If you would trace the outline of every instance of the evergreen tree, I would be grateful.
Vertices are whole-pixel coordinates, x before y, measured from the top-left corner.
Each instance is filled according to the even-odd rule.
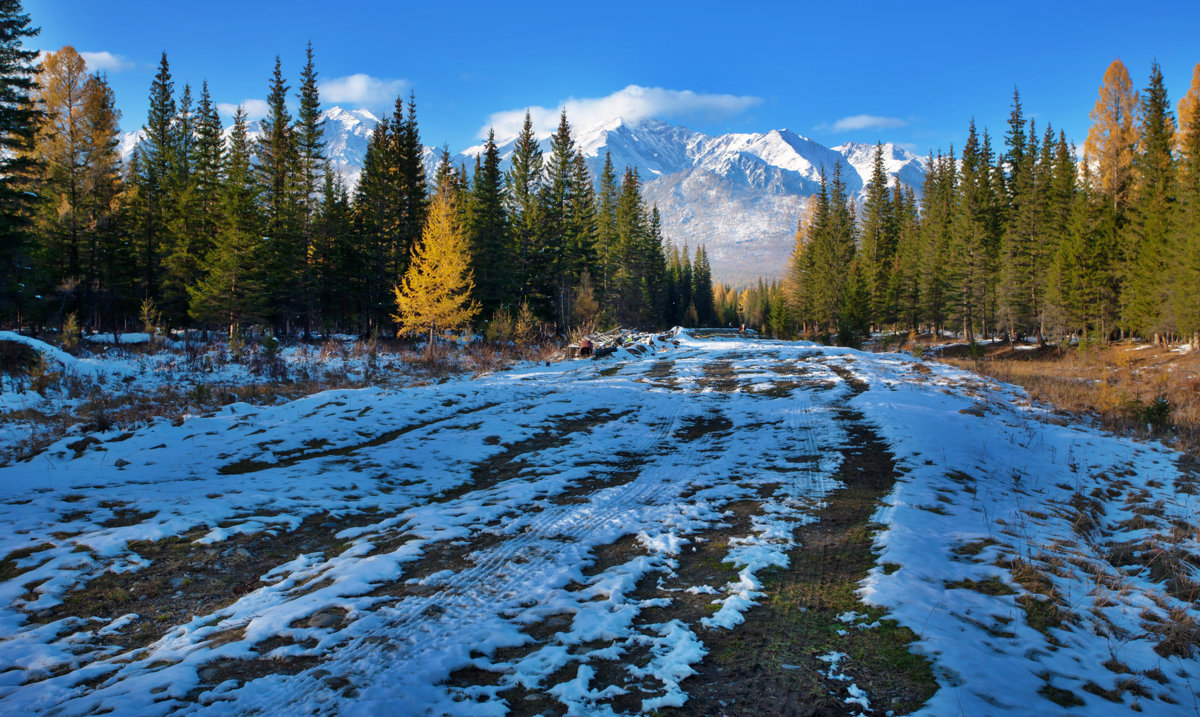
[[[509,205],[508,210],[514,242],[513,268],[516,294],[520,301],[540,305],[543,299],[538,281],[539,269],[541,262],[539,241],[541,237],[541,206],[539,200],[543,168],[543,155],[533,130],[532,119],[527,111],[522,129],[516,140],[507,179]]]
[[[862,274],[869,310],[868,314],[870,322],[877,324],[894,321],[894,310],[890,304],[888,288],[895,251],[895,224],[883,154],[883,144],[876,145],[871,176],[866,186],[861,233]]]
[[[137,179],[139,193],[142,197],[144,216],[139,218],[141,262],[143,273],[143,297],[157,301],[161,299],[162,276],[160,270],[164,249],[170,245],[170,238],[167,232],[167,217],[169,210],[169,185],[175,161],[175,147],[173,125],[176,113],[174,86],[166,53],[161,56],[158,71],[151,85],[147,122],[143,128],[144,138],[139,144],[140,166],[141,172]]]
[[[266,252],[267,282],[276,310],[273,318],[286,334],[303,312],[303,285],[304,247],[300,231],[301,189],[295,131],[287,104],[288,86],[282,74],[281,61],[277,55],[267,98],[268,113],[261,123],[262,136],[257,142],[255,172],[261,194],[262,214],[267,240]]]
[[[562,110],[557,130],[550,140],[550,155],[547,163],[545,180],[540,195],[541,213],[539,261],[535,264],[543,275],[534,279],[541,293],[551,298],[553,305],[553,313],[560,328],[566,328],[570,312],[567,290],[574,285],[580,258],[578,254],[579,244],[574,234],[575,227],[570,224],[570,213],[578,188],[575,182],[575,145],[565,110]]]
[[[263,319],[270,294],[263,275],[262,253],[272,247],[262,243],[263,222],[259,213],[261,187],[254,176],[244,108],[239,107],[235,115],[225,170],[226,179],[221,192],[221,217],[216,239],[205,260],[207,272],[195,286],[189,288],[190,313],[201,321],[225,326],[232,337],[241,327],[257,323]]]
[[[28,191],[30,182],[38,169],[31,153],[34,136],[42,115],[33,101],[38,52],[23,48],[23,40],[37,36],[41,29],[32,27],[18,0],[0,0],[0,317],[15,316],[19,325],[27,312],[33,278],[27,270],[31,221],[36,195]]]
[[[1180,148],[1178,166],[1178,192],[1175,206],[1176,216],[1174,224],[1177,259],[1171,276],[1173,307],[1180,332],[1195,341],[1200,330],[1200,269],[1200,64],[1198,64],[1188,93],[1180,104]]]
[[[597,202],[597,226],[595,248],[601,306],[610,313],[615,303],[614,299],[616,268],[618,257],[618,241],[616,227],[616,211],[618,196],[618,189],[616,177],[610,153],[606,152],[600,178]]]
[[[301,73],[295,133],[295,141],[299,178],[299,227],[304,263],[300,280],[304,295],[302,299],[306,333],[311,330],[317,303],[315,296],[318,270],[315,264],[319,203],[323,193],[322,171],[325,165],[324,150],[324,130],[321,118],[320,99],[312,45],[310,41],[306,48],[306,61]]]
[[[698,326],[713,326],[716,322],[713,301],[713,290],[711,270],[705,246],[701,245],[697,250],[695,262],[692,273],[692,286],[691,297]]]
[[[483,316],[490,317],[507,303],[510,297],[510,270],[511,249],[509,239],[508,217],[504,204],[503,176],[500,169],[500,158],[494,137],[494,131],[490,129],[481,160],[477,166],[472,184],[472,196],[468,226],[476,298]]]
[[[1174,306],[1170,293],[1172,286],[1167,279],[1171,267],[1178,259],[1173,243],[1174,235],[1170,222],[1173,211],[1176,173],[1174,163],[1175,125],[1159,65],[1156,61],[1152,66],[1150,82],[1144,93],[1139,124],[1140,138],[1134,164],[1135,182],[1131,215],[1125,234],[1125,284],[1123,294],[1123,318],[1127,325],[1148,339],[1152,334],[1173,332],[1176,323],[1171,311]]]

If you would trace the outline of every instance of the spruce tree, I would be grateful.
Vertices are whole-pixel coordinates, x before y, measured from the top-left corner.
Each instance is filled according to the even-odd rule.
[[[482,315],[489,318],[510,301],[511,271],[510,267],[511,253],[508,218],[504,203],[503,175],[500,169],[500,158],[493,131],[489,130],[488,137],[472,183],[472,198],[468,225],[476,298],[479,302]]]
[[[257,142],[255,172],[261,194],[262,212],[267,241],[266,256],[268,288],[275,303],[274,321],[285,332],[289,332],[295,321],[302,318],[304,249],[300,230],[301,188],[295,131],[287,104],[288,86],[283,76],[280,59],[277,55],[267,97],[268,113],[261,123],[262,136]]]
[[[697,247],[695,263],[692,272],[692,286],[691,297],[695,312],[696,320],[699,326],[712,326],[716,324],[716,320],[713,302],[713,290],[711,270],[705,245]]]
[[[162,277],[160,267],[164,251],[170,244],[167,226],[170,199],[169,190],[175,159],[175,147],[173,125],[176,113],[174,86],[166,53],[162,53],[157,74],[151,84],[147,121],[143,129],[144,138],[139,144],[141,174],[138,178],[139,192],[142,196],[145,215],[139,221],[143,283],[143,296],[156,301],[161,299]]]
[[[600,177],[597,201],[597,226],[595,248],[600,299],[601,306],[610,313],[615,303],[614,299],[616,268],[618,260],[618,247],[616,225],[616,211],[618,195],[617,182],[610,151],[606,153]]]
[[[42,115],[31,99],[35,89],[37,50],[23,48],[23,40],[37,36],[41,29],[32,27],[18,0],[0,0],[0,318],[12,316],[21,324],[28,310],[33,279],[27,271],[31,221],[36,195],[27,189],[37,170],[36,162],[30,155],[35,132]]]
[[[543,155],[533,130],[531,115],[527,111],[522,129],[516,140],[507,177],[509,212],[514,242],[513,268],[517,303],[527,302],[539,306],[543,299],[538,281],[540,263],[541,205],[538,199],[541,187],[543,167]]]
[[[893,261],[895,246],[893,210],[883,155],[883,146],[880,142],[876,147],[872,167],[872,173],[866,187],[861,232],[862,274],[869,310],[869,321],[879,324],[894,321],[894,311],[889,304],[889,274]]]
[[[260,185],[254,176],[244,108],[239,107],[235,116],[224,173],[226,178],[221,193],[221,213],[217,237],[204,262],[207,272],[197,284],[189,288],[190,313],[200,320],[225,327],[231,337],[241,328],[264,320],[270,291],[264,277],[263,252],[271,249],[262,242],[264,224],[260,216]]]
[[[316,296],[317,269],[315,265],[318,215],[323,183],[321,175],[325,164],[323,125],[321,118],[320,99],[312,45],[310,41],[306,48],[306,62],[301,72],[295,133],[295,141],[299,178],[299,227],[304,263],[300,280],[304,296],[302,300],[306,334],[311,330],[318,302]]]
[[[1175,146],[1175,124],[1159,66],[1156,61],[1152,65],[1150,81],[1142,98],[1139,128],[1140,137],[1134,163],[1135,184],[1130,220],[1125,232],[1125,283],[1123,291],[1123,317],[1126,325],[1146,338],[1175,331],[1176,322],[1171,310],[1175,304],[1170,295],[1171,283],[1167,280],[1172,266],[1182,259],[1174,243],[1175,234],[1171,225],[1176,177],[1173,153]]]

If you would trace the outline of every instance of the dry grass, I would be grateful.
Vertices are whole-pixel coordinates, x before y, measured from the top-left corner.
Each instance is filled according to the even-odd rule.
[[[1033,399],[1071,414],[1092,416],[1104,428],[1120,434],[1156,438],[1181,451],[1200,456],[1200,352],[1177,353],[1166,347],[1126,342],[1112,345],[1059,349],[1012,350],[1005,346],[981,348],[972,356],[965,348],[939,358],[944,362],[1024,387]]]
[[[409,343],[391,339],[375,339],[350,343],[336,342],[300,346],[298,358],[286,364],[279,358],[253,346],[232,350],[221,344],[182,350],[157,349],[175,355],[199,376],[226,363],[241,363],[249,369],[254,381],[234,384],[180,381],[151,391],[132,389],[112,383],[93,383],[72,374],[49,373],[37,353],[16,342],[0,342],[0,380],[20,390],[28,389],[83,400],[54,409],[25,409],[0,413],[0,419],[29,426],[23,437],[9,445],[0,445],[0,464],[28,460],[71,431],[102,432],[113,430],[132,431],[161,417],[178,422],[187,414],[205,414],[236,401],[262,405],[289,401],[326,390],[374,385],[409,386],[442,381],[455,376],[478,376],[503,370],[520,361],[550,362],[563,359],[562,346],[552,342],[500,346],[482,342],[456,346],[440,345],[435,351],[414,350]],[[343,362],[337,370],[327,365],[335,359],[356,359],[360,365],[351,372]],[[135,351],[146,352],[145,346],[134,346]]]

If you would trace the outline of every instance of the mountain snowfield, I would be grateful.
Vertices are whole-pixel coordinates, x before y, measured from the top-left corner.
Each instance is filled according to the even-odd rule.
[[[847,192],[861,195],[871,173],[875,144],[849,143],[830,148],[788,130],[711,136],[653,119],[631,121],[619,118],[574,130],[577,146],[584,154],[594,178],[598,178],[607,152],[619,176],[627,166],[637,170],[643,182],[646,203],[659,207],[665,237],[679,245],[707,246],[715,279],[738,284],[782,275],[794,245],[795,228],[809,197],[818,192],[821,171],[831,176],[836,163],[841,161]],[[361,174],[369,137],[380,120],[366,109],[349,110],[334,106],[323,113],[327,155],[333,168],[353,187]],[[893,144],[883,144],[886,169],[891,182],[898,181],[920,192],[924,176],[924,158]],[[471,168],[483,148],[478,144],[455,155],[455,162]],[[432,176],[441,150],[425,147],[427,172]],[[124,157],[131,153],[140,133],[125,134],[120,148]],[[516,139],[503,140],[499,147],[506,167]],[[252,138],[261,134],[260,123],[254,122],[249,127]],[[549,153],[549,138],[542,140],[543,151]]]

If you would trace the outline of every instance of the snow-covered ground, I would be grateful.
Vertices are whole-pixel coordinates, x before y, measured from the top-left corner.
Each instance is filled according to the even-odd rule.
[[[900,476],[876,516],[878,560],[861,584],[860,596],[917,634],[912,649],[931,660],[939,688],[922,710],[929,714],[1196,714],[1200,672],[1197,656],[1197,482],[1168,450],[1061,423],[1014,388],[900,354],[875,355],[813,345],[683,333],[675,341],[599,360],[538,365],[418,387],[332,390],[273,407],[238,403],[178,422],[162,420],[138,431],[66,437],[30,461],[0,468],[0,630],[0,711],[10,714],[173,713],[502,714],[533,693],[574,715],[686,705],[689,682],[714,636],[734,630],[764,597],[763,571],[785,569],[801,546],[794,538],[843,484],[838,469],[851,434],[841,416],[853,409],[889,447]],[[687,586],[678,600],[638,589],[673,576],[744,505],[756,506],[747,529],[722,547],[735,579]],[[851,713],[884,714],[845,653],[820,656],[827,687]],[[684,593],[713,601],[701,620],[672,615]]]

